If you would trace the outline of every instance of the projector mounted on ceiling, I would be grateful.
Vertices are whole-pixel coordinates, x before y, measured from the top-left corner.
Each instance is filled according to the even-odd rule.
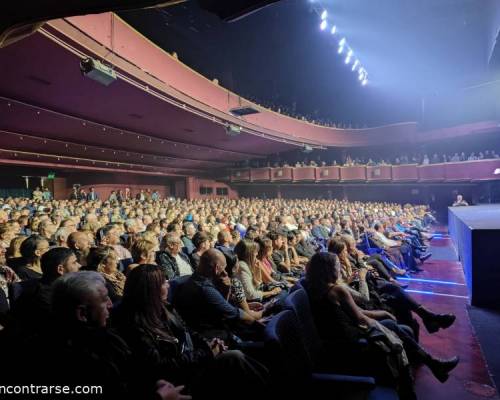
[[[226,134],[229,136],[238,136],[241,132],[241,128],[242,127],[231,124],[228,124],[226,127]]]
[[[110,67],[103,64],[98,60],[90,58],[85,58],[80,63],[80,69],[83,75],[96,81],[106,86],[110,85],[113,82],[117,79],[115,71]]]

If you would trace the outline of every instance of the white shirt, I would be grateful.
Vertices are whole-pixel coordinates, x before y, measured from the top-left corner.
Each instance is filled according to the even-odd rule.
[[[179,275],[182,276],[188,275],[192,275],[192,269],[190,265],[178,254],[173,258],[175,258],[179,271]]]
[[[379,239],[385,246],[392,247],[400,246],[399,245],[399,243],[393,240],[387,238],[386,236],[379,232],[375,232],[374,234],[378,240]]]

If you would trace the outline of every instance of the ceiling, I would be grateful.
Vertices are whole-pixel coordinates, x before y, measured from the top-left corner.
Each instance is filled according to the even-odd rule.
[[[0,50],[0,140],[0,149],[7,149],[108,162],[147,165],[165,173],[180,174],[203,174],[227,166],[236,161],[288,149],[292,146],[243,133],[236,137],[227,136],[224,126],[171,104],[119,79],[107,87],[81,75],[79,67],[80,58],[41,34],[37,34]]]
[[[366,124],[373,126],[396,122],[419,121],[432,114],[422,115],[422,98],[430,105],[439,95],[439,106],[466,94],[462,93],[463,88],[491,81],[495,76],[490,59],[500,26],[500,2],[492,0],[288,0],[276,3],[240,21],[228,24],[202,9],[193,1],[165,9],[131,11],[120,13],[121,17],[165,50],[177,52],[181,60],[209,78],[217,77],[223,86],[246,97],[294,110],[298,113],[321,117],[340,122]],[[361,88],[356,76],[337,53],[337,42],[344,36],[369,73],[370,84]],[[320,31],[318,11],[328,10],[330,24],[335,23],[338,28],[336,36]]]

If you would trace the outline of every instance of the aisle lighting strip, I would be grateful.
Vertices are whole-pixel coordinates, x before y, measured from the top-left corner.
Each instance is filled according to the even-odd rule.
[[[368,73],[358,58],[354,56],[354,50],[349,45],[345,37],[341,37],[338,41],[338,54],[347,54],[344,61],[346,65],[352,64],[351,70],[354,72],[358,71],[358,79],[363,87],[368,84]],[[314,8],[320,19],[320,31],[330,32],[333,36],[338,37],[338,27],[333,23],[330,24],[328,18],[328,10],[319,5]]]

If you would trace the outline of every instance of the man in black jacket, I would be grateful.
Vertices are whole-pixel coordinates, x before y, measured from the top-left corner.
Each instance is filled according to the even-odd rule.
[[[162,238],[161,249],[156,255],[156,263],[163,268],[167,279],[173,279],[181,276],[190,275],[193,273],[193,269],[187,256],[181,251],[182,247],[182,242],[178,234],[173,232],[169,232]]]

